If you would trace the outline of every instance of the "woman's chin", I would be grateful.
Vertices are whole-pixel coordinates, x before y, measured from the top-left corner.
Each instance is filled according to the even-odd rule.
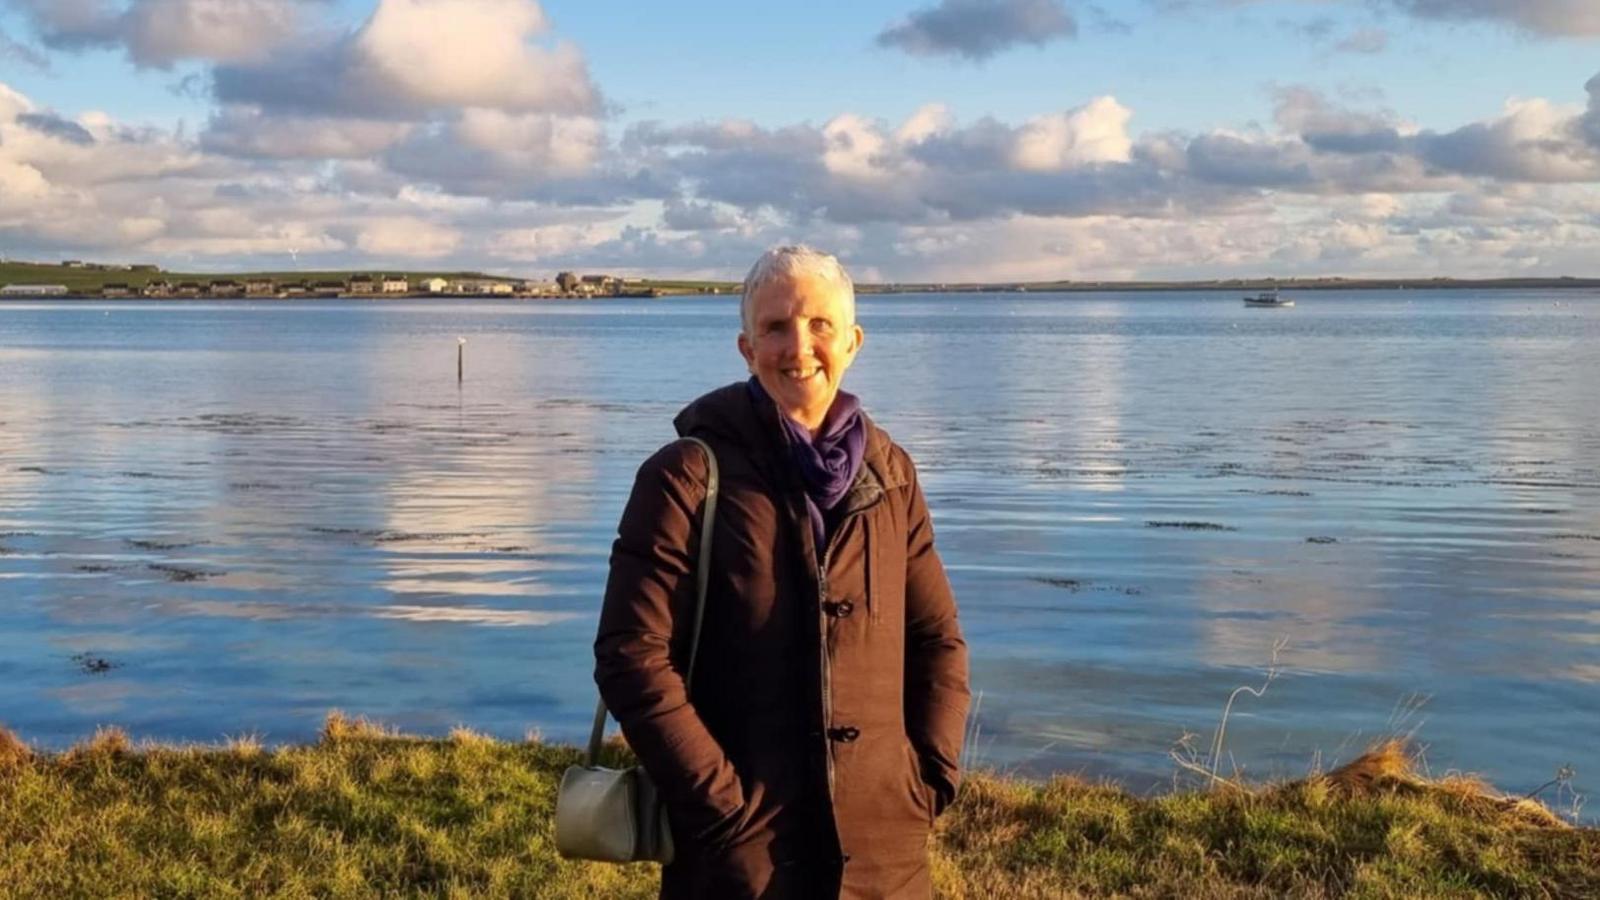
[[[827,412],[829,398],[819,392],[814,395],[791,395],[779,398],[779,406],[788,417],[804,424],[820,418]]]

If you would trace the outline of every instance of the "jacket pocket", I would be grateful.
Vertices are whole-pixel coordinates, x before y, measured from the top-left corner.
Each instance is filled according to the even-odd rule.
[[[931,830],[936,817],[936,807],[933,788],[923,780],[921,773],[921,764],[920,759],[914,747],[908,739],[905,743],[907,778],[914,807],[924,817]]]

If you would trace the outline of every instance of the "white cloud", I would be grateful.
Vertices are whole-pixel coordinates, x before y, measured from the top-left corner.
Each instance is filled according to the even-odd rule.
[[[353,55],[375,84],[390,88],[427,107],[481,107],[517,112],[552,111],[572,112],[590,110],[597,99],[578,48],[564,43],[550,50],[529,43],[548,29],[542,8],[531,0],[383,0],[353,43]]]
[[[31,164],[0,158],[0,215],[9,212],[16,212],[20,209],[36,207],[38,201],[46,197],[49,191],[49,183],[38,169]]]
[[[560,224],[527,228],[513,228],[501,230],[491,235],[487,243],[487,251],[491,256],[528,263],[543,260],[560,260],[563,255],[582,250],[602,241],[602,232],[608,237],[616,232],[608,229],[603,232],[591,225]]]
[[[1095,163],[1129,161],[1132,144],[1126,129],[1133,113],[1111,96],[1097,98],[1086,105],[1066,113],[1032,118],[1016,135],[1011,154],[1012,161],[1017,168],[1028,171],[1058,171]]]
[[[954,119],[947,105],[938,103],[930,103],[920,107],[895,131],[894,140],[902,145],[919,143],[949,129],[954,124]]]
[[[90,47],[122,47],[136,66],[165,68],[180,60],[240,61],[259,60],[303,31],[305,8],[324,5],[327,0],[133,0],[123,5],[107,0],[13,0],[29,18],[42,40],[49,46],[67,49]]]
[[[471,108],[464,110],[452,129],[457,139],[463,146],[485,151],[500,161],[505,171],[536,173],[548,177],[570,177],[584,174],[592,170],[599,156],[604,135],[602,125],[592,118],[556,116],[541,114],[510,114],[492,109]]]
[[[822,157],[823,168],[832,175],[848,178],[876,178],[892,174],[884,155],[889,151],[889,141],[877,124],[855,114],[843,114],[832,119],[823,127],[822,134],[825,148]]]
[[[1580,140],[1581,110],[1534,98],[1508,100],[1503,116],[1486,122],[1476,123],[1442,134],[1429,133],[1418,136],[1419,153],[1428,163],[1451,171],[1509,181],[1546,182],[1577,182],[1600,181],[1600,150]]]
[[[214,73],[214,91],[221,102],[256,106],[268,112],[414,120],[467,108],[493,109],[509,113],[591,114],[601,103],[580,50],[567,42],[548,49],[533,42],[548,29],[541,6],[534,0],[380,0],[371,17],[353,34],[282,53],[260,64],[218,66]]]
[[[0,124],[15,119],[19,114],[32,111],[34,107],[32,102],[24,95],[0,81]]]
[[[729,229],[741,226],[745,221],[736,209],[722,204],[692,202],[673,197],[663,206],[662,223],[668,230],[685,231],[705,231]]]
[[[138,65],[165,66],[182,59],[194,58],[218,61],[246,61],[262,59],[300,30],[304,0],[143,0],[134,4],[125,15],[124,29],[130,58]]]
[[[215,111],[201,135],[201,146],[211,152],[237,157],[275,159],[353,159],[369,157],[393,145],[411,133],[415,126],[407,122],[326,116],[270,115],[253,106],[229,105]]]
[[[510,199],[542,199],[574,205],[603,205],[670,195],[670,186],[654,183],[650,174],[625,166],[611,154],[602,124],[591,118],[536,114],[520,115],[470,108],[457,117],[421,128],[383,154],[382,161],[388,170],[407,179],[431,184],[451,193]]]
[[[461,244],[462,236],[456,229],[419,218],[397,217],[393,218],[380,218],[367,222],[360,227],[356,245],[363,252],[375,257],[432,259],[448,255]]]
[[[1501,21],[1535,33],[1547,35],[1587,37],[1600,36],[1600,5],[1592,0],[1383,0],[1396,8],[1419,17],[1447,20],[1479,20]]]

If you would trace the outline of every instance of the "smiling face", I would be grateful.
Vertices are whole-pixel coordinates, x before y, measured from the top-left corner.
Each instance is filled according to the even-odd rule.
[[[865,338],[862,329],[852,320],[850,304],[837,284],[807,274],[778,278],[761,284],[749,299],[748,319],[737,346],[752,372],[782,412],[816,434],[838,391],[844,374],[853,361]]]

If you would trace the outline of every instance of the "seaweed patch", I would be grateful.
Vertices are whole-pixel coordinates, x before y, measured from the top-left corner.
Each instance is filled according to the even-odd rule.
[[[120,668],[121,664],[97,655],[86,653],[78,653],[71,657],[72,661],[77,664],[81,672],[88,674],[102,674],[116,668]]]
[[[161,574],[170,581],[181,583],[198,581],[214,577],[217,573],[168,564],[153,563],[146,566],[148,570]]]

